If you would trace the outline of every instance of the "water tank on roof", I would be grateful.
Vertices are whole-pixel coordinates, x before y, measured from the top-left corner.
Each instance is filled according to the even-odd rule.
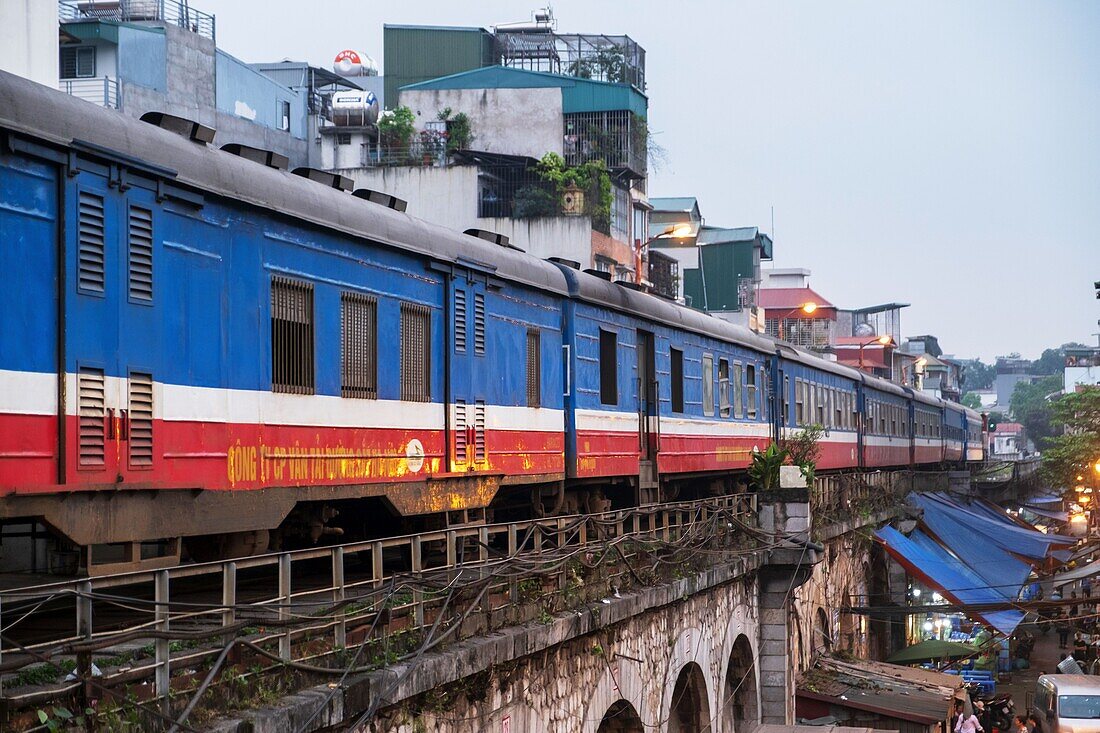
[[[336,55],[333,66],[334,72],[345,77],[370,76],[378,76],[377,64],[369,55],[354,50],[346,49]]]
[[[333,92],[331,104],[333,125],[354,126],[365,126],[375,124],[378,118],[379,110],[378,100],[372,91],[354,91]]]

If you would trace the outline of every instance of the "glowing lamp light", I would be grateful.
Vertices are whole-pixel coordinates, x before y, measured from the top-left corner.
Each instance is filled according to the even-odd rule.
[[[673,238],[686,238],[692,236],[692,227],[687,224],[682,224],[675,227],[670,233]]]
[[[933,596],[932,597],[934,602],[939,603],[943,601],[943,597],[937,592],[933,592]]]
[[[926,632],[930,632],[933,628],[933,624],[930,620],[926,620],[922,627]]]
[[[808,315],[814,313],[817,309],[819,305],[812,301],[804,304],[800,306],[801,310]],[[1100,463],[1098,463],[1098,471],[1100,471]]]
[[[1081,475],[1077,475],[1076,477],[1076,481],[1080,482],[1083,481],[1083,476]]]
[[[1100,473],[1100,460],[1098,460],[1094,465],[1094,470],[1098,473]]]
[[[876,339],[880,344],[884,345],[889,345],[892,341],[892,337],[888,335],[884,335]]]
[[[919,598],[921,594],[921,590],[918,588],[913,588],[912,593],[913,597],[918,598]]]
[[[949,631],[953,628],[953,625],[951,620],[946,618],[943,622],[943,628]]]

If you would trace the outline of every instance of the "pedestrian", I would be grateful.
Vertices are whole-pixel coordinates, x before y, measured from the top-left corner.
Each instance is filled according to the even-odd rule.
[[[1084,597],[1091,597],[1092,593],[1092,583],[1091,578],[1087,577],[1082,581],[1081,586]]]
[[[981,724],[977,716],[972,713],[968,717],[962,710],[961,703],[956,706],[959,714],[953,729],[956,733],[985,733],[985,729]]]
[[[1061,609],[1057,609],[1052,613],[1055,623],[1055,627],[1057,631],[1059,639],[1059,649],[1066,649],[1068,643],[1070,628],[1068,621],[1063,615]]]
[[[1074,640],[1073,653],[1074,659],[1080,662],[1087,663],[1088,649],[1088,643],[1083,633],[1081,632],[1076,632]]]
[[[954,704],[954,709],[950,721],[950,726],[949,731],[954,731],[959,719],[963,716],[964,708],[964,704],[962,700],[956,700]]]
[[[1031,733],[1048,733],[1044,716],[1040,715],[1034,708],[1028,715],[1028,726]]]
[[[1023,715],[1016,715],[1013,721],[1013,729],[1014,733],[1030,733],[1027,723],[1028,723],[1027,718]]]

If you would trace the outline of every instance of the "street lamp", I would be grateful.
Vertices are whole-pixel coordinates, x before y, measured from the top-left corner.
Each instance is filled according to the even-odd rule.
[[[783,324],[784,320],[788,318],[792,315],[799,312],[803,313],[807,315],[812,315],[819,308],[818,304],[812,301],[808,301],[782,314],[777,320],[777,335],[780,340],[785,340]]]
[[[693,229],[690,224],[682,223],[669,225],[662,232],[650,238],[643,243],[640,239],[635,239],[635,283],[640,285],[643,281],[642,262],[644,252],[651,243],[657,240],[667,238],[686,238],[693,235]]]
[[[874,343],[879,343],[884,347],[888,345],[892,342],[892,337],[888,335],[884,335],[868,340],[869,341],[859,343],[859,367],[862,371],[864,367],[864,362],[863,351],[864,347]]]

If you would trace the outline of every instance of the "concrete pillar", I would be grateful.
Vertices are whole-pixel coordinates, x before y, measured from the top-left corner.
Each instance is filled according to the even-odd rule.
[[[776,535],[778,546],[768,552],[768,557],[758,576],[760,619],[759,660],[761,705],[761,723],[787,725],[793,724],[796,675],[795,630],[791,620],[794,591],[809,579],[814,566],[822,560],[822,547],[809,539],[809,492],[807,488],[784,488],[760,493],[759,498],[759,517],[761,529]]]

